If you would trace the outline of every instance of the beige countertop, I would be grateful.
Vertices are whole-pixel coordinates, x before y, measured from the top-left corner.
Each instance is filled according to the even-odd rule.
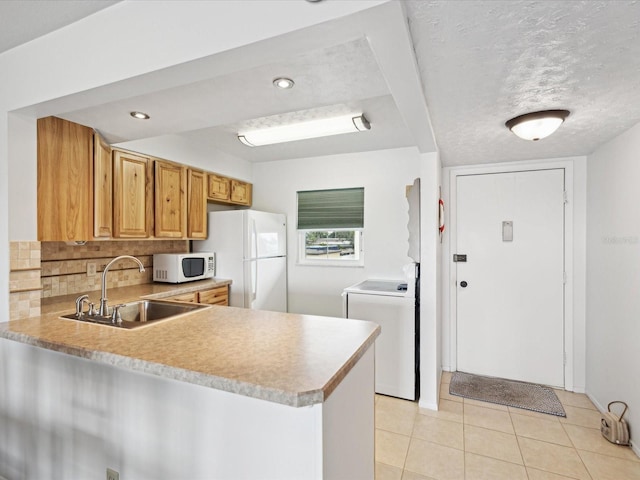
[[[57,314],[74,312],[75,303],[62,303],[55,301],[43,306],[43,316],[0,323],[0,337],[120,367],[296,407],[304,406],[323,402],[374,342],[381,328],[373,322],[316,316],[260,311],[231,307],[213,306],[138,329],[129,330],[59,318]],[[111,304],[135,300],[142,296],[158,298],[202,289],[225,281],[208,280],[184,285],[165,285],[155,284],[111,290],[107,292]]]

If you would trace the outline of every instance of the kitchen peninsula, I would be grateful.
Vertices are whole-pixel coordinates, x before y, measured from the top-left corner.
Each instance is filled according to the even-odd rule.
[[[26,457],[15,453],[14,478],[66,478],[103,479],[106,467],[119,471],[122,479],[329,479],[333,478],[372,479],[374,475],[374,381],[373,344],[380,328],[371,322],[213,306],[133,331],[59,318],[60,311],[0,324],[3,384],[15,386],[1,394],[11,429],[2,433],[15,439],[16,452],[30,447],[29,463],[17,461]],[[121,294],[114,289],[113,299],[128,301]],[[149,296],[167,295],[157,291]]]

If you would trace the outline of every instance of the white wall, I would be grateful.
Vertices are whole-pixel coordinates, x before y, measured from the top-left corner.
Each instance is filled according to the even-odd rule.
[[[414,147],[371,152],[254,164],[254,209],[286,213],[288,221],[288,255],[289,312],[334,316],[342,316],[342,291],[345,287],[368,278],[401,278],[403,265],[412,261],[406,254],[408,247],[408,206],[405,195],[405,186],[413,183],[415,178],[421,178],[421,346],[420,365],[421,373],[420,406],[424,408],[437,409],[438,390],[441,368],[441,247],[437,233],[438,209],[438,187],[441,181],[441,164],[437,153],[419,154]],[[300,190],[365,186],[365,226],[364,235],[365,267],[329,267],[298,265],[296,261],[298,243],[295,222],[297,217],[296,192]]]
[[[441,183],[441,165],[439,155],[435,153],[421,154],[420,162],[421,176],[421,259],[420,352],[420,407],[438,410],[439,387],[441,371],[442,319],[442,311],[441,284],[442,280],[441,267],[441,246],[438,233],[438,211],[439,187]]]
[[[640,314],[640,165],[638,153],[640,149],[640,123],[631,129],[602,146],[588,156],[587,207],[587,368],[586,372],[587,392],[600,408],[606,408],[609,401],[622,400],[629,404],[628,420],[632,434],[640,432]],[[640,451],[636,440],[635,451]]]
[[[9,167],[8,175],[11,180],[8,186],[8,191],[10,200],[9,209],[9,241],[35,240],[37,236],[37,183],[37,130],[36,119],[12,113],[8,118],[9,122],[9,156],[13,160]]]
[[[420,176],[419,156],[415,148],[397,149],[254,164],[254,209],[285,213],[288,221],[288,268],[289,312],[342,317],[342,289],[367,278],[403,278],[402,266],[412,261],[407,255],[408,243],[408,206],[405,195],[405,186],[413,183],[414,179]],[[343,188],[349,187],[365,187],[364,251],[365,267],[330,267],[302,265],[297,265],[298,241],[296,228],[297,210],[296,191],[305,190]]]
[[[567,389],[578,392],[585,392],[585,340],[586,320],[585,315],[586,253],[586,157],[571,157],[567,158],[538,160],[448,168],[443,168],[443,194],[445,202],[445,217],[446,227],[442,253],[442,299],[443,305],[442,360],[444,370],[455,370],[456,362],[455,337],[456,320],[455,303],[455,288],[456,282],[452,259],[455,249],[455,190],[453,184],[456,174],[489,173],[547,168],[565,168],[565,179],[569,202],[565,211],[565,219],[572,227],[565,230],[568,247],[564,263],[567,270],[567,287],[565,291],[565,350],[569,358],[565,372],[565,381]]]

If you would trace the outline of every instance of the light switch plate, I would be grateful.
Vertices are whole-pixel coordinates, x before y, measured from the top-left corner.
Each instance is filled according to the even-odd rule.
[[[503,221],[502,224],[502,236],[503,242],[512,242],[513,240],[513,221]]]

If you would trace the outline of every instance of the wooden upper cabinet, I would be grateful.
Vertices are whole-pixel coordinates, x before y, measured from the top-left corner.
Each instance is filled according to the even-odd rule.
[[[98,132],[94,132],[94,137],[93,141],[94,149],[94,217],[94,230],[93,235],[97,238],[108,238],[113,236],[113,172],[112,149],[101,136]]]
[[[150,236],[153,221],[152,214],[152,194],[153,186],[152,163],[150,158],[118,150],[114,150],[113,154],[114,194],[113,202],[114,206],[114,237],[121,238],[146,238]]]
[[[207,198],[211,201],[230,204],[236,204],[250,206],[252,202],[252,184],[211,173],[208,173],[208,183]]]
[[[207,238],[207,174],[201,171],[188,168],[188,183],[187,187],[188,197],[187,222],[187,237],[201,239]]]
[[[55,117],[48,117],[37,120],[37,207],[38,241],[86,241],[93,237],[93,129]]]
[[[230,201],[231,181],[229,178],[214,174],[209,173],[208,176],[208,196],[209,200],[226,202]]]
[[[155,160],[155,236],[169,238],[186,238],[187,224],[187,205],[186,201],[187,181],[187,168],[183,165],[165,161]]]
[[[231,203],[250,206],[252,202],[252,184],[232,179],[231,182],[231,194],[230,199]]]

